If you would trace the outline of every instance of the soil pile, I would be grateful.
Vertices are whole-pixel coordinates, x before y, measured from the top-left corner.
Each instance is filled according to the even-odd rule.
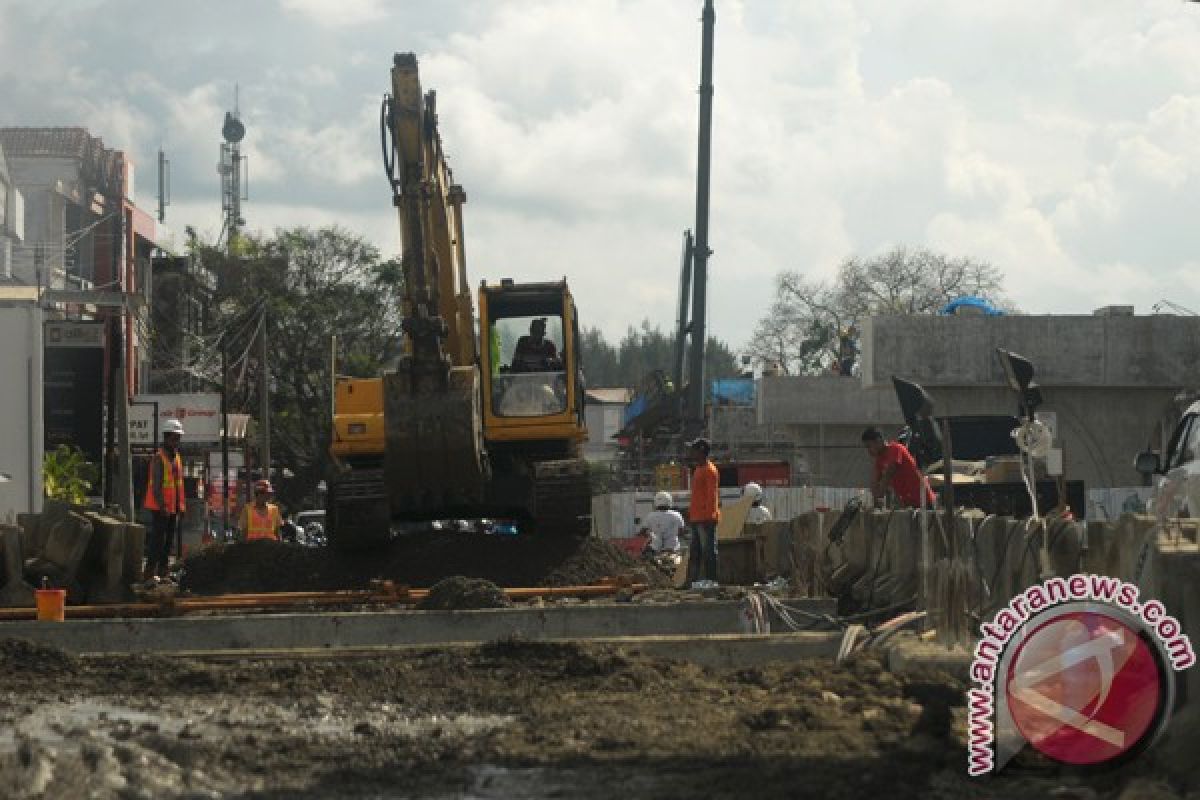
[[[422,532],[401,536],[383,548],[359,552],[348,552],[261,540],[252,542],[210,546],[184,560],[181,588],[199,594],[239,592],[304,591],[368,588],[372,579],[390,580],[413,587],[430,587],[450,575],[487,580],[503,587],[583,585],[619,575],[639,573],[655,586],[665,586],[669,581],[655,570],[649,570],[612,543],[592,537],[577,539],[569,537],[504,536],[473,533]]]
[[[28,640],[20,639],[1,639],[0,644],[0,675],[9,675],[13,673],[32,672],[48,675],[57,675],[74,671],[79,665],[77,658],[57,648]]]
[[[512,603],[500,587],[490,581],[459,576],[453,576],[440,581],[434,585],[425,599],[418,603],[417,607],[424,610],[453,610],[500,608],[512,607]]]

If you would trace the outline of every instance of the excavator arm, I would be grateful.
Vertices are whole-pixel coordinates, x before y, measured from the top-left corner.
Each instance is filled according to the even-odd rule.
[[[422,93],[415,54],[396,54],[392,71],[392,95],[385,99],[383,110],[383,142],[386,167],[401,230],[405,283],[403,314],[413,365],[429,371],[431,378],[445,372],[446,358],[452,366],[470,366],[476,361],[473,308],[467,279],[462,214],[466,193],[456,184],[446,161],[437,124],[436,93]]]

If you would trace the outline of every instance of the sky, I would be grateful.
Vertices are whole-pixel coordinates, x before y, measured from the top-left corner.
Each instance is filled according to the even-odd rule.
[[[466,249],[471,280],[569,278],[585,326],[599,326],[612,340],[644,319],[670,329],[675,319],[682,232],[694,224],[701,0],[207,0],[0,0],[0,125],[84,126],[137,163],[137,202],[154,210],[156,152],[162,146],[171,162],[172,195],[166,223],[179,235],[188,224],[214,239],[221,228],[217,164],[222,120],[239,88],[249,167],[249,200],[242,211],[250,229],[336,224],[368,238],[387,256],[400,252],[399,234],[380,160],[377,113],[395,51],[416,52],[424,88],[437,90],[440,129],[455,179],[466,189]],[[1005,293],[1025,313],[1087,313],[1104,304],[1132,304],[1143,314],[1164,300],[1200,311],[1200,64],[1200,4],[1177,0],[1016,0],[988,3],[933,0],[716,0],[709,331],[739,350],[771,302],[774,276],[785,269],[828,278],[842,260],[908,244],[988,261],[1006,274]]]

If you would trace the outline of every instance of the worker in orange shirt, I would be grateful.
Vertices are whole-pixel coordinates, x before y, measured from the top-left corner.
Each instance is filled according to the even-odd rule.
[[[280,529],[282,518],[278,506],[269,501],[273,494],[273,489],[269,481],[264,479],[256,482],[254,486],[254,502],[244,507],[241,520],[241,531],[244,542],[260,539],[280,540]]]
[[[719,474],[716,466],[710,459],[711,443],[701,436],[689,443],[689,459],[695,466],[692,477],[689,516],[692,532],[689,553],[688,580],[689,584],[700,577],[717,582],[717,541],[716,530],[720,515],[719,506]]]

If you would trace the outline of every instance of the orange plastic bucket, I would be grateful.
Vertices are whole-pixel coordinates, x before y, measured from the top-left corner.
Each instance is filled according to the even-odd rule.
[[[42,621],[65,621],[66,589],[36,589],[35,598],[37,610],[37,620]]]

